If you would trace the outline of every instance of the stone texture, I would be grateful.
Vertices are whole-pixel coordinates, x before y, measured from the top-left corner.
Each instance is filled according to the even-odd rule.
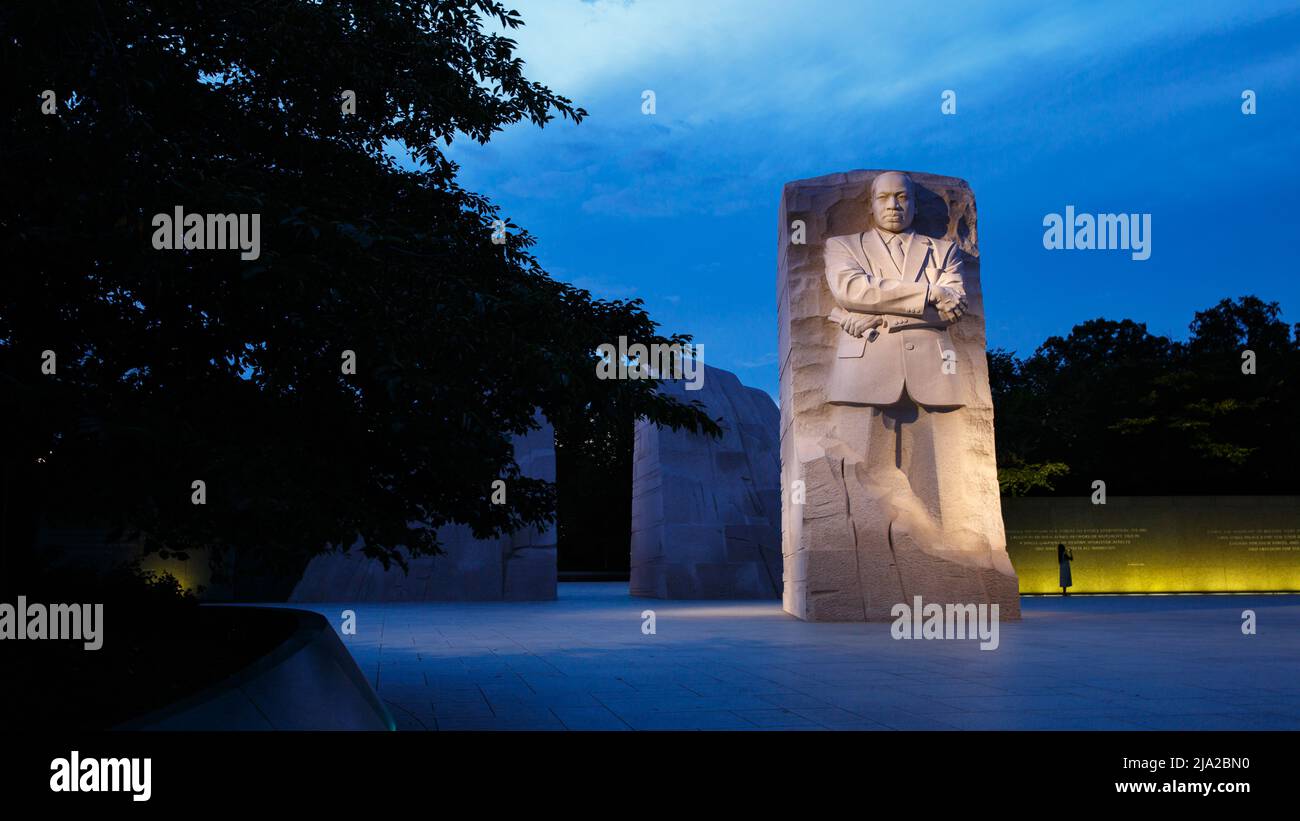
[[[701,390],[686,390],[683,381],[664,380],[661,390],[684,401],[700,400],[725,429],[721,439],[662,428],[643,420],[636,428],[633,476],[630,592],[634,595],[667,599],[776,598],[780,596],[780,499],[778,438],[779,412],[766,392],[743,386],[734,374],[706,365]]]
[[[445,554],[409,560],[409,575],[395,566],[386,571],[379,561],[364,556],[355,544],[350,551],[324,554],[314,557],[291,595],[290,602],[321,602],[486,601],[501,600],[514,601],[553,600],[556,596],[556,542],[554,529],[529,528],[497,539],[477,540],[466,525],[444,527],[439,534]],[[551,426],[542,419],[542,427],[514,439],[515,457],[524,475],[555,482],[554,432]]]
[[[900,333],[929,341],[937,336],[956,353],[955,390],[960,407],[921,414],[899,428],[898,453],[881,451],[879,432],[868,429],[883,422],[870,405],[832,404],[829,390],[832,370],[843,372],[847,346],[845,330],[827,318],[839,307],[827,284],[825,241],[873,229],[871,183],[880,171],[852,171],[786,184],[781,201],[778,255],[778,306],[781,424],[783,599],[786,612],[813,621],[891,620],[890,608],[917,595],[937,603],[998,603],[1003,620],[1019,618],[1017,580],[1006,551],[995,462],[992,402],[988,383],[975,199],[969,186],[960,179],[913,172],[916,248],[940,249],[954,242],[962,253],[966,313],[946,330],[904,328]],[[791,244],[791,225],[800,219],[806,228],[806,243]],[[923,274],[908,250],[908,274]],[[796,481],[805,483],[803,504],[795,499]],[[878,446],[867,453],[868,439]]]

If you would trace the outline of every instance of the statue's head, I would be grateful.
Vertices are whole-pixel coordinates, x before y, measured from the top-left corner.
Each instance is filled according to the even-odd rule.
[[[871,205],[875,224],[885,230],[897,233],[905,230],[912,224],[915,214],[913,182],[907,174],[893,171],[880,174],[873,180],[871,188]]]

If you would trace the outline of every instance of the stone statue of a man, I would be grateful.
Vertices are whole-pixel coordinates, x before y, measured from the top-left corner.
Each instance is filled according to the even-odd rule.
[[[921,236],[910,229],[915,213],[913,181],[904,173],[889,172],[876,176],[871,188],[871,208],[876,226],[860,233],[827,238],[825,249],[825,271],[830,290],[840,310],[831,315],[843,328],[826,395],[831,403],[865,405],[886,408],[911,401],[923,407],[959,407],[962,403],[958,380],[952,379],[957,357],[945,328],[959,320],[966,308],[960,251],[954,242]]]
[[[801,618],[817,621],[890,620],[896,605],[912,606],[917,596],[939,605],[999,605],[999,619],[1019,618],[1017,579],[1006,552],[995,460],[992,399],[987,374],[977,221],[973,192],[964,180],[936,175],[858,170],[788,183],[782,193],[778,286],[783,484],[807,491],[783,504],[784,609]],[[785,227],[803,224],[813,229],[814,242],[802,246]]]

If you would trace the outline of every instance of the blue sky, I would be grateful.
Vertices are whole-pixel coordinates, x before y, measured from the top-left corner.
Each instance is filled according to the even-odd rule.
[[[778,202],[784,182],[857,168],[901,168],[963,177],[977,196],[989,344],[1026,355],[1047,337],[1095,316],[1144,320],[1153,332],[1183,338],[1193,313],[1225,297],[1252,294],[1281,303],[1288,321],[1300,321],[1300,255],[1296,254],[1295,195],[1299,192],[1300,4],[1118,1],[1080,4],[990,2],[913,5],[858,2],[764,2],[728,0],[513,0],[528,25],[514,35],[529,76],[588,109],[587,121],[511,127],[483,148],[463,139],[451,148],[466,187],[489,196],[540,240],[535,251],[549,273],[607,298],[641,297],[666,331],[691,333],[705,348],[706,362],[735,372],[744,383],[777,393],[775,277]],[[1042,218],[1069,205],[1081,212],[1135,212],[1152,214],[1152,258],[1135,262],[1125,251],[1045,251]],[[1242,115],[1241,93],[1256,91],[1258,114]],[[956,91],[957,115],[941,114],[941,93]],[[655,91],[657,113],[642,115],[642,91]]]

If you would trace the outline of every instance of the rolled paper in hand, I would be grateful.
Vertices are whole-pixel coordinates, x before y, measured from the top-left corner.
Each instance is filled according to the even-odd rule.
[[[826,318],[840,325],[841,329],[853,336],[860,338],[865,335],[870,342],[878,335],[878,328],[885,326],[885,318],[875,314],[860,314],[868,319],[866,324],[860,333],[854,334],[845,327],[845,323],[853,318],[852,312],[847,311],[836,305]]]
[[[841,325],[851,317],[851,313],[836,305],[830,312],[826,318],[831,321]],[[872,314],[868,314],[870,320],[867,327],[870,328],[880,327],[884,325],[884,319],[880,315]]]

